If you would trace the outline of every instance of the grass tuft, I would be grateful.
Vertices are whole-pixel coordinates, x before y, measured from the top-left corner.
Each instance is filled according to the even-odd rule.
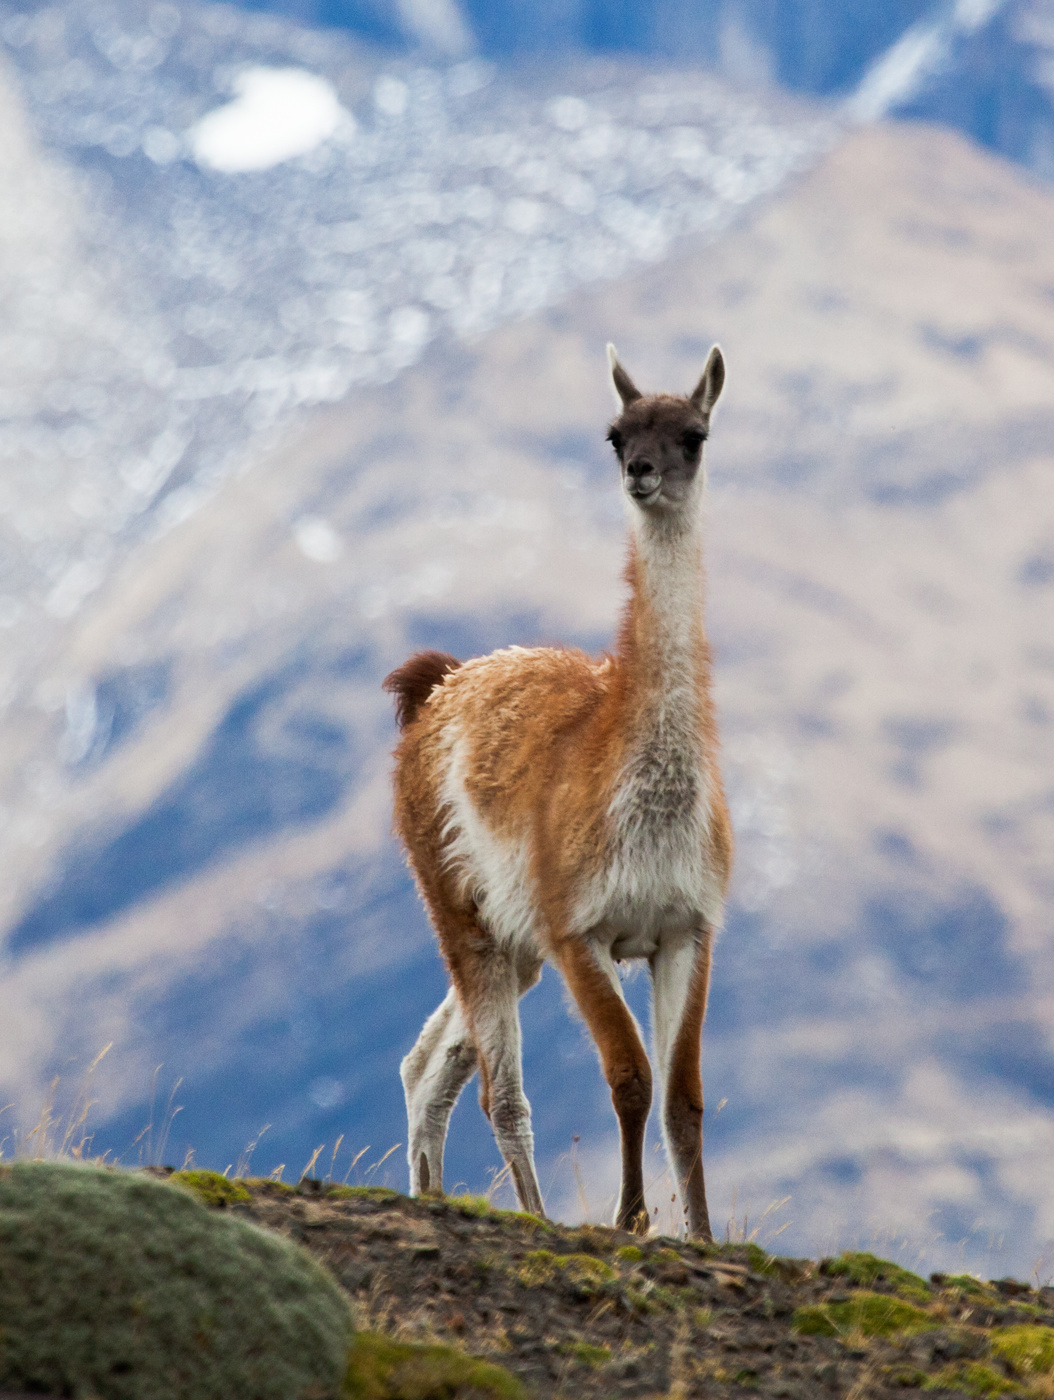
[[[918,1383],[923,1389],[962,1392],[974,1396],[991,1397],[1019,1391],[1019,1387],[990,1366],[980,1362],[960,1362],[946,1368],[931,1377],[923,1375]]]
[[[455,1400],[462,1395],[477,1400],[527,1400],[527,1394],[519,1380],[502,1367],[470,1357],[450,1347],[401,1343],[374,1333],[359,1332],[352,1347],[343,1394],[344,1400]]]
[[[392,1189],[384,1187],[368,1186],[335,1185],[326,1187],[323,1193],[326,1198],[333,1199],[350,1199],[371,1200],[377,1202],[391,1202],[398,1198],[399,1193]]]
[[[890,1285],[900,1296],[916,1302],[926,1303],[931,1299],[933,1290],[921,1277],[892,1262],[880,1258],[871,1253],[846,1251],[836,1258],[821,1261],[820,1272],[828,1276],[843,1277],[849,1282],[858,1286],[871,1287],[880,1282]]]
[[[859,1333],[866,1337],[875,1336],[910,1335],[939,1328],[941,1324],[928,1313],[909,1302],[882,1294],[861,1291],[844,1302],[830,1302],[802,1307],[794,1311],[793,1329],[803,1335],[842,1336]]]
[[[745,1247],[745,1252],[747,1264],[751,1271],[763,1275],[770,1275],[775,1272],[775,1262],[773,1256],[753,1242],[748,1242]]]
[[[615,1252],[615,1258],[624,1263],[633,1264],[641,1262],[645,1257],[644,1251],[639,1246],[633,1245],[625,1245],[618,1248]]]
[[[992,1332],[990,1339],[992,1350],[1019,1375],[1028,1377],[1048,1376],[1054,1373],[1054,1331],[1051,1327],[1029,1324],[1023,1324]]]
[[[472,1195],[467,1193],[445,1198],[448,1203],[458,1209],[463,1216],[470,1218],[484,1218],[494,1213],[494,1208],[490,1200],[485,1195]]]
[[[612,1356],[609,1347],[594,1345],[581,1341],[576,1341],[563,1344],[560,1349],[565,1354],[571,1356],[581,1364],[591,1369],[597,1369],[607,1363]]]
[[[948,1289],[956,1289],[971,1297],[983,1298],[995,1302],[999,1300],[999,1296],[996,1290],[990,1285],[969,1274],[943,1276],[941,1283],[942,1287]]]
[[[582,1253],[559,1255],[544,1249],[529,1252],[513,1273],[525,1287],[547,1287],[559,1281],[565,1281],[588,1290],[594,1289],[617,1278],[615,1270],[601,1259]]]
[[[298,1190],[295,1186],[272,1177],[252,1177],[244,1179],[244,1184],[265,1195],[280,1196],[296,1195]]]

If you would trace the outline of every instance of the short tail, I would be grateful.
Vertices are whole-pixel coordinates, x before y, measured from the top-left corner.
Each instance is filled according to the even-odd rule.
[[[458,659],[446,653],[427,650],[414,653],[405,663],[391,672],[383,682],[383,689],[395,697],[396,719],[401,730],[411,724],[436,686],[440,684],[446,675],[463,665]]]

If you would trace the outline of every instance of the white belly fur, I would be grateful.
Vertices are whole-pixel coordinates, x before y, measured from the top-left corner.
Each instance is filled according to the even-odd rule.
[[[649,957],[665,937],[686,935],[704,922],[716,931],[721,922],[723,900],[719,878],[705,861],[706,835],[710,817],[709,782],[696,768],[691,793],[684,786],[673,796],[663,785],[670,772],[679,772],[667,751],[643,765],[630,766],[609,809],[612,834],[606,864],[582,891],[571,912],[571,931],[605,946],[616,960]],[[483,922],[495,937],[509,946],[528,946],[544,953],[544,942],[538,924],[528,834],[515,841],[495,834],[476,809],[464,782],[469,747],[460,733],[450,733],[442,795],[446,813],[447,861],[460,875],[463,890],[475,899]]]

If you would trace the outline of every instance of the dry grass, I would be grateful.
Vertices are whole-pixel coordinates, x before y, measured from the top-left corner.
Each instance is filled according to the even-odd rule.
[[[87,1125],[91,1110],[98,1101],[92,1094],[97,1069],[112,1047],[112,1041],[100,1051],[89,1065],[65,1109],[57,1108],[63,1083],[61,1076],[55,1076],[46,1090],[36,1124],[26,1133],[16,1125],[0,1142],[0,1158],[43,1161],[106,1161],[110,1154],[94,1157],[91,1152],[93,1136]],[[7,1105],[5,1112],[14,1105]]]

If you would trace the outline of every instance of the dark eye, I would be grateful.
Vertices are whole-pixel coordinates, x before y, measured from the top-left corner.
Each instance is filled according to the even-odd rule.
[[[682,436],[682,445],[684,450],[689,456],[693,456],[698,453],[706,436],[702,431],[696,430],[689,430]]]
[[[623,446],[623,437],[619,430],[613,426],[608,430],[607,439],[612,445],[616,453],[620,453]]]

